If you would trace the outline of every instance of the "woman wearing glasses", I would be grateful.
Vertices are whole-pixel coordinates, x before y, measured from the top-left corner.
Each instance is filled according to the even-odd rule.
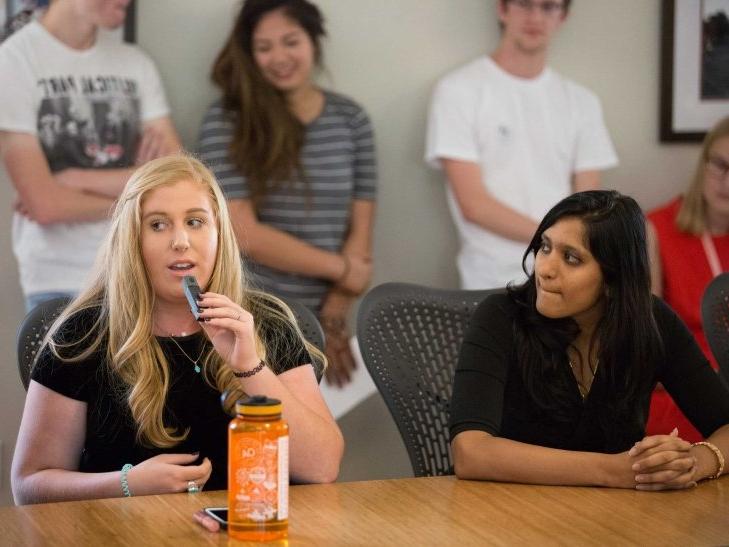
[[[712,279],[722,272],[729,270],[729,116],[720,121],[706,136],[691,184],[683,195],[648,214],[649,253],[651,264],[652,290],[673,308],[690,329],[704,353],[716,370],[717,366],[709,349],[703,330],[700,311],[702,295]],[[660,385],[653,396],[647,431],[651,434],[667,433],[677,426],[683,438],[692,441],[701,440],[701,435],[687,420]]]
[[[511,286],[506,294],[491,295],[477,308],[463,342],[454,378],[450,428],[455,468],[458,478],[563,485],[590,485],[647,490],[682,489],[724,474],[724,457],[729,454],[729,395],[681,320],[662,300],[651,295],[644,217],[636,201],[613,191],[588,191],[565,198],[546,214],[524,256],[524,267],[533,260],[530,276],[522,286]],[[646,435],[645,426],[651,394],[657,382],[662,383],[708,440],[695,446],[674,429],[667,435]]]

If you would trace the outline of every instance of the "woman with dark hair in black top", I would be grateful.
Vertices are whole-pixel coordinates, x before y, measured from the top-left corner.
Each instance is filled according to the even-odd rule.
[[[461,478],[544,484],[595,485],[653,490],[687,488],[706,478],[716,478],[724,472],[724,454],[729,455],[729,396],[683,323],[667,305],[651,295],[643,213],[633,199],[609,190],[576,193],[557,204],[543,219],[524,256],[524,270],[533,259],[533,271],[525,284],[486,299],[476,310],[463,344],[455,376],[451,412],[451,438],[456,474]],[[660,380],[693,424],[707,437],[707,443],[689,444],[676,429],[670,435],[644,436],[651,392]]]

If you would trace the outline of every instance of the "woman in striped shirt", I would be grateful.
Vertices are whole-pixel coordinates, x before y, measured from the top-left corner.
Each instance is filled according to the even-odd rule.
[[[349,349],[347,319],[353,300],[367,288],[372,274],[372,227],[375,207],[376,167],[372,129],[366,112],[350,98],[319,88],[314,81],[314,70],[321,65],[321,39],[325,34],[322,15],[316,6],[306,0],[245,0],[229,38],[213,65],[212,80],[221,89],[221,97],[210,106],[200,130],[199,151],[202,159],[213,169],[227,198],[238,240],[254,279],[262,289],[287,298],[299,299],[317,313],[327,336],[328,382],[345,385],[355,364]]]

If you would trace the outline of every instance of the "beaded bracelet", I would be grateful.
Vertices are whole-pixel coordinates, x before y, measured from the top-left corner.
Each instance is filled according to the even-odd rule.
[[[717,460],[718,466],[716,473],[707,477],[709,479],[716,479],[720,477],[724,470],[725,460],[723,455],[719,449],[712,443],[706,441],[702,441],[691,444],[694,446],[705,446],[711,450],[714,454]]]
[[[261,360],[258,365],[254,368],[248,371],[244,371],[240,372],[236,371],[233,371],[233,375],[238,378],[247,378],[253,376],[262,370],[265,366],[264,360]]]
[[[121,486],[124,497],[131,497],[132,495],[131,491],[130,491],[127,479],[127,475],[129,471],[133,468],[132,464],[127,463],[122,467],[121,472]]]

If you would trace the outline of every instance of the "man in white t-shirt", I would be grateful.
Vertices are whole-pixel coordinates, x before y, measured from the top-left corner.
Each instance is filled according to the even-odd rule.
[[[447,75],[437,85],[431,104],[426,145],[426,160],[434,167],[442,168],[448,181],[447,191],[450,209],[458,229],[461,246],[457,261],[462,287],[468,289],[502,287],[511,282],[525,279],[521,264],[524,251],[543,215],[558,201],[572,192],[599,188],[599,170],[617,165],[617,158],[603,120],[599,101],[593,93],[546,67],[547,46],[567,17],[570,0],[499,0],[497,9],[502,31],[500,44],[492,55],[479,58]]]
[[[151,59],[136,46],[124,43],[106,31],[120,27],[124,21],[129,0],[107,0],[91,3],[84,0],[53,0],[40,21],[32,21],[0,45],[0,150],[6,170],[17,192],[13,225],[13,247],[19,266],[21,284],[28,309],[53,296],[76,294],[89,274],[102,239],[106,234],[110,210],[135,166],[179,149],[180,144],[169,114],[169,109],[158,73]]]

